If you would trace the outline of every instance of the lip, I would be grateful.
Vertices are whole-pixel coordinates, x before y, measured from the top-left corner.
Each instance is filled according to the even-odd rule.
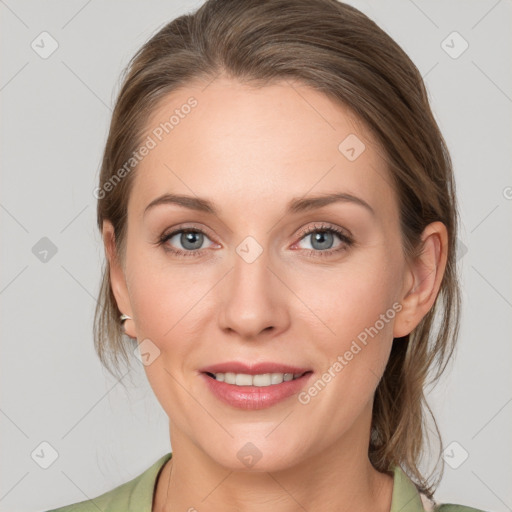
[[[239,409],[248,410],[258,410],[271,407],[300,392],[306,385],[314,372],[306,370],[307,373],[296,379],[269,386],[239,386],[218,381],[213,377],[204,372],[200,374],[206,385],[215,397],[226,404]],[[273,365],[272,368],[283,368],[300,371],[290,371],[276,370],[274,373],[303,373],[300,368],[288,367],[281,365]],[[252,375],[259,373],[273,373],[268,371],[261,371],[261,365],[257,365],[250,368]],[[238,370],[234,373],[248,373],[247,369],[243,371]],[[240,365],[230,366],[230,368],[240,368]],[[207,370],[211,373],[219,373],[219,370],[213,371]],[[215,365],[209,368],[217,369]],[[223,364],[222,368],[227,368]],[[269,368],[268,364],[264,368]]]
[[[253,364],[234,361],[230,361],[228,362],[220,363],[199,369],[199,371],[203,373],[224,373],[229,372],[236,373],[240,373],[252,375],[270,373],[286,373],[301,374],[312,370],[309,368],[304,368],[277,363],[269,362],[264,362]]]

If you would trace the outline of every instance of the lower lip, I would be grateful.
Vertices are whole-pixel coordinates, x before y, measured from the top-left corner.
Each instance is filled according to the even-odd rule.
[[[242,409],[251,410],[257,410],[270,407],[282,401],[291,396],[299,393],[309,379],[312,374],[312,372],[290,381],[283,381],[282,383],[273,385],[260,387],[254,386],[238,386],[219,381],[211,377],[205,373],[201,374],[209,388],[217,398],[231,406]]]

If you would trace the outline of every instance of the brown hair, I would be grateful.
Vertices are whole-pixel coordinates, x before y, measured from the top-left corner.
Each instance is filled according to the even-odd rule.
[[[220,74],[257,87],[289,79],[311,87],[350,108],[372,133],[382,147],[399,199],[404,254],[412,258],[420,249],[420,235],[429,222],[440,221],[445,224],[449,236],[448,260],[440,291],[434,306],[410,335],[394,341],[387,367],[375,393],[369,450],[369,457],[376,470],[385,471],[397,463],[404,469],[422,492],[431,497],[442,475],[432,484],[420,473],[419,466],[427,433],[426,408],[432,417],[438,440],[441,435],[424,395],[425,386],[438,380],[453,352],[459,328],[460,295],[456,269],[457,210],[452,165],[447,147],[431,111],[426,90],[419,71],[399,45],[365,15],[354,7],[332,0],[209,0],[194,13],[181,16],[164,26],[134,56],[127,67],[113,113],[101,168],[96,221],[101,232],[104,219],[113,223],[117,252],[123,259],[128,200],[135,170],[126,174],[107,194],[106,186],[141,143],[148,119],[158,103],[169,93],[199,79],[209,82]],[[120,313],[111,289],[108,264],[105,264],[94,324],[95,348],[102,363],[110,372],[119,371],[119,357],[128,363],[129,356],[119,317]]]

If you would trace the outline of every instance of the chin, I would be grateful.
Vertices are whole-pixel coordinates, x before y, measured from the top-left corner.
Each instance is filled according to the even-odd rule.
[[[275,472],[287,469],[299,463],[299,458],[304,457],[304,448],[286,446],[281,443],[274,443],[264,439],[264,434],[259,442],[254,436],[252,441],[247,440],[248,438],[243,439],[238,442],[231,440],[229,444],[221,445],[219,451],[206,450],[210,457],[218,464],[231,471],[250,473]]]

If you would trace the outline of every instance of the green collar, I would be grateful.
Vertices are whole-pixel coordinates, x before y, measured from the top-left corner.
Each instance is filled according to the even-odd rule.
[[[419,492],[415,485],[398,465],[393,467],[394,479],[391,508],[390,512],[424,512],[424,506]]]
[[[108,492],[90,500],[53,510],[47,512],[85,512],[91,510],[91,503],[104,512],[151,512],[157,477],[165,464],[172,456],[172,451],[161,457],[150,467],[140,475]],[[398,465],[391,469],[394,479],[391,508],[390,512],[425,512],[419,492],[413,483]]]
[[[390,512],[424,512],[424,507],[419,492],[414,484],[398,465],[392,468],[394,481],[393,488],[391,509]],[[147,508],[147,504],[152,500],[157,477],[160,470],[171,457],[173,453],[168,453],[162,457],[142,475],[140,479],[134,488],[134,495],[145,495],[145,502],[140,504],[146,506],[143,512],[151,512],[151,507]]]

